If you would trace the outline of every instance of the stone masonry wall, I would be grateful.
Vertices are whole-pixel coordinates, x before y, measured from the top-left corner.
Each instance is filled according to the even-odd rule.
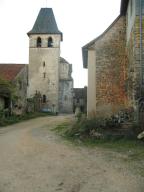
[[[62,113],[72,113],[73,111],[73,80],[71,76],[72,70],[72,65],[67,62],[63,59],[61,57],[60,61],[59,70],[59,112]]]
[[[96,114],[105,116],[109,116],[116,113],[127,106],[127,96],[125,88],[125,81],[127,77],[126,69],[127,63],[127,58],[125,52],[125,48],[126,20],[124,16],[117,18],[115,21],[105,33],[95,42],[96,60]]]
[[[73,88],[73,80],[60,80],[59,83],[59,112],[62,113],[73,113],[73,96],[72,92]]]
[[[30,38],[29,59],[29,80],[28,97],[32,97],[34,96],[36,92],[40,92],[42,96],[46,96],[46,102],[44,103],[44,107],[57,112],[58,110],[58,101],[59,81],[59,67],[60,47],[60,40],[61,36],[59,35],[52,35],[49,37],[52,37],[53,41],[53,47],[47,47],[46,40],[47,40],[49,36],[48,35],[42,35],[44,34],[40,35],[39,36],[41,37],[42,41],[42,47],[36,47],[36,40],[38,36],[35,35],[31,35]]]
[[[26,107],[27,92],[28,78],[28,65],[25,65],[25,66],[20,72],[17,76],[14,81],[15,87],[16,95],[18,99],[16,103],[18,107],[21,107],[24,111]]]
[[[142,74],[144,80],[144,69],[142,65],[141,67],[141,63],[143,66],[144,52],[143,48],[144,46],[144,31],[143,29],[142,32],[142,55],[141,60],[142,58],[142,64],[140,61],[140,20],[139,16],[136,16],[134,24],[130,34],[130,37],[127,42],[127,47],[126,49],[128,57],[128,65],[127,70],[128,74],[127,81],[127,87],[129,102],[131,106],[135,109],[137,108],[137,102],[138,100],[141,96],[141,88]],[[143,21],[142,28],[144,29],[144,18],[143,16]]]

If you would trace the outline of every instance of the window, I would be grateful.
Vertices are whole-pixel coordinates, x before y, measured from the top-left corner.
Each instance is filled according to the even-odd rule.
[[[43,63],[43,67],[45,67],[45,60]]]
[[[48,47],[52,47],[53,45],[53,41],[51,37],[49,37],[48,40]]]
[[[43,95],[42,100],[43,103],[46,103],[46,95]]]
[[[41,47],[42,41],[41,43],[41,38],[39,36],[37,39],[37,47]]]

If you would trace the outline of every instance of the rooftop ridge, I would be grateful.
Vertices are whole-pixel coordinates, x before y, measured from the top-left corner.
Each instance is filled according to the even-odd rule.
[[[27,32],[28,36],[32,34],[60,34],[61,36],[61,40],[62,38],[62,33],[63,32],[59,31],[55,18],[52,8],[41,8],[38,15],[33,27],[32,30],[31,29],[28,33]]]

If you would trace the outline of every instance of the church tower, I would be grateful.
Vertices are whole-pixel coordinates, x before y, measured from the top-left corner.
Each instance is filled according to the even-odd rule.
[[[39,13],[34,25],[32,29],[28,34],[29,38],[29,81],[28,96],[29,98],[33,97],[36,93],[40,92],[43,106],[45,106],[50,109],[56,111],[58,111],[59,77],[59,71],[60,49],[60,43],[62,40],[62,34],[59,30],[56,23],[52,8],[42,8]]]

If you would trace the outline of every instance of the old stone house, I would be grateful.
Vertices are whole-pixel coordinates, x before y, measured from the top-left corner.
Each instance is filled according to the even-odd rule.
[[[10,109],[12,110],[19,109],[23,110],[25,108],[27,96],[27,92],[28,76],[28,72],[27,74],[28,69],[28,65],[24,64],[0,64],[0,80],[1,78],[0,85],[0,109],[12,108]],[[10,84],[12,88],[11,90],[9,86],[7,85]],[[4,83],[5,82],[7,83]]]
[[[95,115],[102,115],[107,117],[117,113],[122,110],[128,109],[137,113],[139,110],[140,102],[143,101],[144,70],[144,59],[143,55],[144,53],[143,49],[144,41],[144,0],[121,0],[120,14],[111,25],[107,28],[105,32],[98,37],[82,47],[83,63],[84,68],[88,68],[88,73],[87,108],[88,116]]]
[[[29,77],[28,96],[29,98],[34,97],[35,93],[38,92],[42,95],[42,107],[45,109],[57,112],[65,112],[69,113],[72,112],[72,96],[73,80],[71,76],[72,70],[72,66],[70,64],[60,57],[60,43],[63,39],[63,34],[59,30],[56,22],[55,17],[51,8],[42,8],[39,13],[32,30],[28,32],[29,40]]]

